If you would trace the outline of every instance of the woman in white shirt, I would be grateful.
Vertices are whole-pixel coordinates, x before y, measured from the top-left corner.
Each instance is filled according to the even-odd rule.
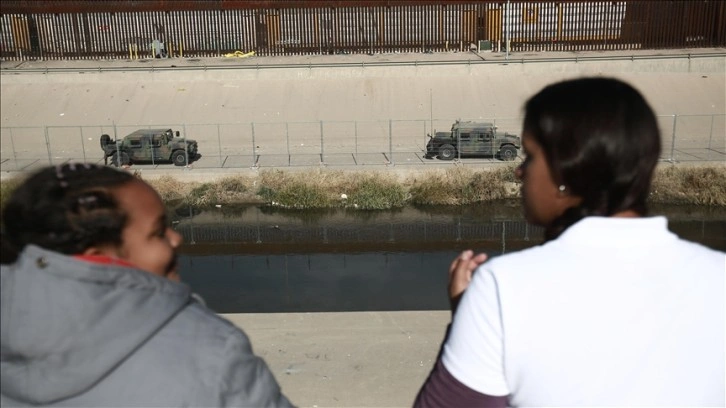
[[[416,399],[415,406],[721,406],[725,405],[724,344],[726,254],[681,239],[669,231],[665,217],[648,217],[647,202],[652,175],[660,154],[660,136],[654,112],[637,90],[622,81],[608,78],[583,78],[552,84],[526,101],[522,143],[527,157],[515,173],[522,182],[521,191],[525,216],[529,223],[545,227],[545,244],[485,261],[487,255],[465,251],[451,264],[449,289],[454,317],[436,364]]]

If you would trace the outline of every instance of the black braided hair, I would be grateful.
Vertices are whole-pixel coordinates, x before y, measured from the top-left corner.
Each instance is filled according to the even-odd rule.
[[[630,209],[643,216],[647,214],[646,202],[654,169],[660,156],[661,142],[656,118],[651,108],[639,92],[631,86],[617,79],[595,77],[563,81],[546,87],[526,102],[525,109],[524,130],[542,147],[554,179],[560,185],[564,185],[569,193],[583,198],[579,206],[568,209],[550,225],[546,227],[545,239],[554,239],[570,226],[586,216],[608,216]]]
[[[136,179],[133,175],[110,167],[79,163],[69,163],[61,165],[44,168],[33,174],[17,187],[7,201],[2,215],[3,223],[2,246],[3,263],[13,262],[21,250],[28,244],[32,244],[65,254],[80,254],[91,246],[108,244],[115,245],[121,244],[121,234],[127,218],[126,214],[120,209],[112,193],[112,189]]]

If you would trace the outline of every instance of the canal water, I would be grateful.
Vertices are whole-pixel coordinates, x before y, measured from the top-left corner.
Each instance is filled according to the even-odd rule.
[[[461,250],[471,248],[494,256],[540,244],[543,230],[525,224],[518,203],[502,202],[477,206],[434,208],[407,208],[391,211],[364,212],[356,210],[294,211],[252,206],[177,210],[173,225],[186,239],[179,256],[181,277],[216,311],[222,313],[442,310],[449,308],[446,290],[448,264]],[[670,229],[683,237],[720,250],[726,250],[726,209],[709,209],[679,206],[654,208],[652,213],[668,215]]]

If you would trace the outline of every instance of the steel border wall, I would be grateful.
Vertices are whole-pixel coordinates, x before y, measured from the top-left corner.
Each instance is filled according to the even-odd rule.
[[[176,1],[22,1],[4,0],[0,5],[0,56],[3,60],[134,59],[161,57],[213,57],[227,54],[288,55],[413,52],[492,51],[582,51],[717,47],[726,46],[726,2],[713,0],[699,1],[498,1],[274,1],[198,0]]]

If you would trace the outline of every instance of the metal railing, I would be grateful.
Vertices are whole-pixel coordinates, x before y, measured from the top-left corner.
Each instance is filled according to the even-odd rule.
[[[190,159],[192,168],[272,168],[322,166],[345,167],[452,163],[437,159],[424,159],[429,135],[437,131],[448,131],[455,119],[430,119],[415,120],[280,122],[270,122],[148,125],[140,124],[83,126],[0,127],[0,171],[29,171],[42,166],[74,161],[104,163],[104,154],[100,144],[101,134],[107,134],[117,140],[140,128],[170,128],[181,133],[182,138],[197,140],[201,157]],[[658,121],[662,136],[661,160],[674,162],[725,161],[726,157],[726,114],[707,114],[703,115],[658,115]],[[495,117],[475,120],[494,123],[500,131],[521,134],[521,117]],[[494,157],[460,159],[459,155],[453,163],[478,164],[485,162],[502,163]],[[168,161],[135,163],[139,167],[175,166]]]

